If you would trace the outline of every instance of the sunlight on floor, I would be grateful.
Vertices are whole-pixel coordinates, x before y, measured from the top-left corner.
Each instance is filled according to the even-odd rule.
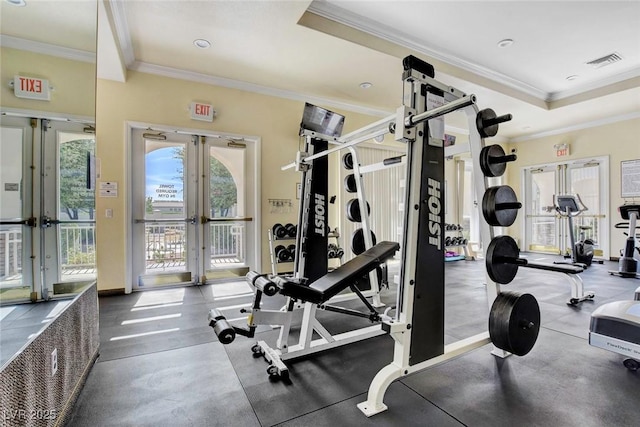
[[[139,307],[157,305],[170,303],[181,302],[184,300],[185,288],[178,288],[174,289],[170,289],[141,292],[139,298],[134,307]]]

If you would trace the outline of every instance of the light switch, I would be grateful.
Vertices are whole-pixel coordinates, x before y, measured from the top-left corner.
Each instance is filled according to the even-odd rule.
[[[109,208],[105,210],[105,217],[108,218],[112,218],[113,216],[113,210]]]

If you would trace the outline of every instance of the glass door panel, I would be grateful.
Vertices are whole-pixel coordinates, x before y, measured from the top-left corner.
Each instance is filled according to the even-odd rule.
[[[598,162],[591,162],[593,163],[570,165],[567,170],[567,181],[570,194],[578,195],[587,209],[579,215],[573,218],[574,234],[576,242],[585,239],[590,239],[594,244],[594,252],[597,257],[602,257],[608,250],[606,243],[607,239],[603,235],[608,227],[605,225],[606,217],[604,213],[606,210],[601,195],[601,183],[602,165]],[[565,248],[570,248],[570,244],[567,240]]]
[[[95,137],[90,127],[86,132],[78,132],[79,129],[72,130],[64,123],[55,125],[48,132],[55,130],[56,142],[57,177],[42,184],[46,194],[56,194],[56,199],[51,205],[57,207],[54,212],[46,207],[44,215],[50,219],[55,231],[55,248],[52,252],[57,260],[58,272],[44,276],[48,287],[53,284],[54,294],[74,293],[74,287],[71,283],[81,284],[96,278],[95,239],[95,180],[94,175]],[[54,182],[56,186],[55,191],[48,193],[46,188]],[[47,174],[51,168],[46,167]]]
[[[245,275],[251,263],[247,258],[247,244],[252,234],[253,220],[247,201],[246,181],[246,144],[231,142],[208,138],[206,151],[203,157],[203,170],[208,178],[203,189],[203,200],[202,205],[205,211],[202,218],[204,226],[203,235],[205,252],[203,256],[206,278],[211,279]]]
[[[30,172],[32,142],[30,137],[32,133],[27,119],[21,119],[2,117],[2,125],[0,129],[0,194],[0,302],[4,303],[25,300],[29,300],[33,287],[31,260],[31,243],[33,227],[27,224],[36,225],[28,219],[33,216],[31,209],[31,176]]]
[[[138,287],[143,288],[158,285],[193,282],[197,275],[196,226],[196,204],[194,200],[197,178],[194,149],[190,136],[182,135],[172,135],[170,140],[166,140],[163,135],[147,134],[137,130],[134,134],[134,150],[139,151],[137,159],[141,167],[134,168],[134,241],[134,276]]]
[[[528,251],[559,253],[556,212],[554,206],[554,194],[556,194],[557,184],[557,174],[556,169],[546,169],[528,170],[527,177],[527,193],[528,203],[526,204],[528,211],[526,216],[527,238],[526,246]]]

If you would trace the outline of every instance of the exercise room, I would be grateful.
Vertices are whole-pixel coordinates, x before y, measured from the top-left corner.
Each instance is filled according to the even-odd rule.
[[[636,426],[640,416],[640,1],[496,1],[214,0],[0,0],[0,421],[1,426],[542,426]]]

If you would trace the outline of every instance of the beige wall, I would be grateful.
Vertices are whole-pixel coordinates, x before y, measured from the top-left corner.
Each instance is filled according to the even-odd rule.
[[[617,257],[620,249],[624,248],[624,238],[622,231],[613,227],[615,223],[622,221],[616,208],[625,202],[621,197],[620,162],[626,160],[640,159],[640,118],[591,128],[585,129],[523,142],[508,144],[507,149],[516,148],[518,159],[507,167],[508,174],[506,183],[513,187],[520,200],[523,196],[521,185],[523,168],[529,166],[568,160],[586,159],[603,156],[609,156],[609,175],[608,179],[609,201],[609,210],[607,214],[610,220],[610,256]],[[556,159],[554,145],[562,143],[570,143],[570,156]],[[523,216],[519,214],[518,221],[507,231],[511,236],[521,238],[524,221]]]
[[[261,271],[270,271],[266,230],[275,223],[297,222],[296,182],[300,182],[300,174],[292,170],[281,171],[280,167],[294,159],[299,145],[298,131],[304,103],[232,89],[130,71],[126,84],[98,79],[97,90],[97,154],[101,162],[101,181],[114,181],[119,183],[118,198],[96,198],[97,228],[98,285],[100,290],[123,289],[131,279],[126,276],[125,267],[130,256],[126,233],[128,229],[127,205],[130,194],[125,179],[127,175],[126,165],[129,149],[126,145],[125,122],[130,121],[169,126],[177,128],[202,129],[211,131],[261,137],[261,222],[258,226],[263,232]],[[212,123],[194,121],[189,118],[188,106],[194,100],[213,104],[218,114]],[[371,123],[376,118],[332,109],[346,116],[345,133]],[[293,200],[293,208],[289,214],[272,214],[267,200],[273,198]],[[336,158],[331,167],[330,194],[337,194],[338,156],[331,156]],[[329,215],[335,218],[339,206],[333,205]],[[113,209],[113,218],[105,218],[105,209]]]
[[[53,112],[76,116],[93,118],[95,110],[95,64],[64,59],[57,57],[2,47],[0,51],[0,100],[2,108],[7,108],[34,111]],[[43,101],[18,98],[14,96],[13,89],[8,84],[17,75],[47,79],[53,88],[50,101]]]

